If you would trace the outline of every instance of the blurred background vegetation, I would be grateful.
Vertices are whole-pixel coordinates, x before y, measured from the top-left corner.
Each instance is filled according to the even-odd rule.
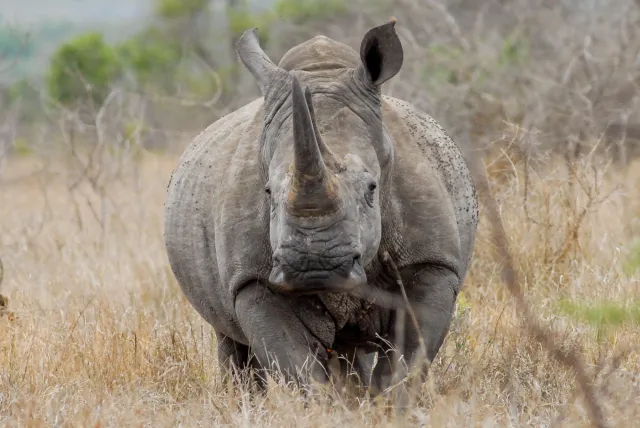
[[[634,142],[640,138],[640,117],[636,107],[640,71],[639,42],[640,6],[635,0],[533,0],[350,0],[149,0],[109,3],[93,0],[82,2],[62,0],[35,5],[7,2],[0,24],[0,105],[14,138],[5,138],[4,152],[15,150],[15,141],[35,143],[37,131],[64,113],[67,126],[86,128],[102,107],[115,113],[102,115],[119,123],[123,135],[135,127],[144,148],[174,149],[217,118],[258,96],[256,88],[235,56],[234,45],[242,31],[258,26],[264,48],[275,62],[292,46],[321,32],[356,48],[365,30],[395,15],[399,18],[398,30],[406,52],[402,74],[384,89],[387,94],[407,98],[441,121],[465,151],[507,151],[514,157],[553,152],[575,157],[595,149],[624,162],[640,152]],[[537,137],[523,146],[523,137],[515,144],[512,136],[523,130]],[[504,172],[504,159],[496,159],[491,168]],[[111,117],[126,111],[126,120]]]
[[[0,25],[0,163],[3,154],[55,150],[59,144],[89,145],[99,139],[111,150],[158,150],[179,153],[191,138],[216,119],[259,96],[256,85],[236,57],[235,42],[244,30],[258,26],[263,48],[276,63],[290,47],[318,34],[324,34],[358,49],[363,32],[395,15],[405,51],[405,62],[399,76],[383,87],[386,94],[410,100],[440,121],[468,156],[487,156],[487,170],[495,177],[508,180],[522,164],[531,169],[546,162],[551,154],[563,156],[568,162],[589,154],[624,164],[640,154],[640,112],[638,108],[640,77],[640,0],[490,0],[482,2],[471,0],[198,0],[84,1],[60,0],[39,5],[6,2]]]
[[[120,94],[118,102],[144,109],[143,118],[134,118],[125,128],[144,122],[155,134],[145,145],[167,148],[168,140],[166,133],[190,132],[205,126],[230,109],[236,108],[253,96],[252,87],[247,91],[241,91],[240,77],[243,71],[236,59],[235,40],[248,28],[259,27],[261,40],[266,49],[278,49],[277,43],[272,43],[274,35],[292,47],[291,41],[302,41],[303,33],[311,34],[314,28],[322,28],[322,22],[350,12],[343,0],[253,0],[147,0],[125,4],[119,1],[107,8],[97,0],[91,0],[92,5],[78,6],[77,2],[62,1],[31,13],[16,2],[9,2],[14,16],[27,17],[27,24],[20,20],[0,16],[0,97],[1,109],[11,111],[12,124],[20,136],[13,141],[32,140],[33,124],[42,124],[55,112],[73,113],[84,122],[94,116],[110,95]],[[295,33],[294,39],[288,26],[307,27],[307,31]],[[47,16],[38,20],[34,15]]]

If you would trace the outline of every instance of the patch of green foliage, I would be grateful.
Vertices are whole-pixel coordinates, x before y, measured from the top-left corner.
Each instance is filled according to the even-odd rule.
[[[183,84],[183,88],[187,90],[191,94],[205,95],[215,93],[218,89],[218,83],[212,74],[205,71],[198,74],[192,71],[181,69],[178,73],[178,78]]]
[[[142,33],[131,38],[117,46],[115,51],[124,68],[132,72],[138,84],[144,86],[151,84],[157,84],[161,86],[166,86],[166,82],[172,78],[180,59],[181,48],[177,40],[166,40],[161,29],[156,27],[150,27]]]
[[[488,77],[493,76],[498,73],[508,73],[510,68],[514,66],[520,66],[530,60],[529,39],[523,34],[521,28],[517,27],[503,39],[501,48],[490,55],[486,55],[478,61],[468,62],[464,51],[460,46],[453,44],[435,44],[428,47],[422,77],[423,82],[431,87],[438,87],[444,84],[456,85],[462,83],[470,83],[477,87],[482,85]]]
[[[599,328],[617,327],[626,324],[633,324],[640,325],[640,302],[631,302],[626,305],[620,302],[612,301],[605,301],[594,303],[579,302],[566,299],[561,299],[557,305],[559,311],[573,319],[587,323],[592,326]]]
[[[527,62],[530,57],[530,49],[529,40],[523,35],[520,27],[516,27],[513,32],[504,39],[502,49],[499,54],[498,63],[501,66],[520,65]]]
[[[13,147],[16,154],[20,156],[27,156],[34,153],[33,148],[29,146],[28,142],[23,138],[17,138],[14,142],[14,143]]]
[[[194,92],[211,92],[211,76],[202,77],[201,63],[194,64],[192,53],[206,49],[206,45],[199,45],[204,38],[210,37],[209,33],[199,27],[206,28],[210,25],[209,0],[156,0],[155,9],[156,20],[153,24],[119,45],[116,49],[125,70],[133,76],[137,86],[147,91],[173,95],[179,87],[193,88]]]
[[[464,315],[470,311],[472,307],[463,290],[458,295],[456,302],[457,304],[457,311],[459,316],[460,316]]]
[[[124,145],[120,145],[110,144],[105,147],[105,153],[106,153],[113,158],[121,158],[125,157],[135,163],[139,164],[144,158],[145,153],[149,153],[149,149],[145,149],[140,143],[138,138],[143,136],[145,133],[145,127],[137,128],[141,124],[129,123],[124,126],[124,131],[128,144]]]
[[[245,0],[239,0],[228,4],[226,10],[227,28],[222,30],[217,29],[209,7],[212,0],[155,0],[155,19],[153,24],[114,47],[107,45],[99,34],[94,32],[82,35],[61,46],[52,59],[48,80],[49,93],[52,98],[66,104],[88,97],[84,84],[91,87],[91,96],[97,104],[103,101],[112,82],[124,75],[133,77],[137,89],[170,95],[187,92],[203,97],[218,90],[217,83],[203,62],[213,67],[221,79],[224,93],[232,92],[240,70],[234,56],[230,61],[219,61],[210,53],[206,52],[210,39],[218,37],[231,41],[250,28],[258,27],[260,40],[263,47],[267,46],[274,24],[279,21],[290,21],[298,24],[338,14],[347,10],[345,0],[277,0],[271,9],[256,12],[250,8]]]
[[[459,59],[463,57],[463,50],[456,46],[439,44],[435,44],[427,47],[427,55],[425,59],[426,64],[422,71],[422,80],[429,85],[438,85],[442,83],[447,83],[454,84],[458,83],[461,78],[459,74],[460,69],[456,65]]]
[[[208,8],[210,0],[156,0],[156,14],[164,18],[178,18],[199,13]]]
[[[9,106],[15,107],[19,107],[21,112],[21,118],[24,122],[39,119],[44,112],[40,95],[38,82],[23,77],[7,87],[5,91],[5,99]]]
[[[275,5],[273,11],[275,15],[281,19],[289,20],[295,23],[298,23],[314,19],[323,18],[347,11],[347,5],[345,0],[278,0]]]
[[[595,330],[596,339],[599,344],[603,346],[615,340],[615,333],[617,329],[626,325],[640,326],[640,301],[632,301],[625,304],[619,301],[603,301],[590,303],[566,299],[561,299],[556,305],[556,310],[560,313],[576,321],[586,323]]]
[[[129,145],[134,145],[138,136],[143,134],[146,132],[147,128],[144,122],[140,121],[131,121],[125,125],[123,130],[124,138],[131,144]]]
[[[240,36],[243,32],[252,28],[258,28],[258,35],[261,45],[264,46],[268,44],[271,25],[274,23],[277,18],[270,10],[259,13],[255,13],[250,11],[245,2],[234,7],[227,7],[226,11],[229,28],[231,32],[235,37]]]
[[[107,97],[112,82],[119,76],[121,69],[121,64],[114,49],[105,42],[102,35],[97,32],[91,32],[79,36],[60,46],[53,56],[47,82],[49,94],[53,99],[63,104],[71,104],[83,99],[91,99],[94,103],[99,104]]]

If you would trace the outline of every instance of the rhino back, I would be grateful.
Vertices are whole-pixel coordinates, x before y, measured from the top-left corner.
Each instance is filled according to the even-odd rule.
[[[183,291],[190,302],[205,319],[223,333],[240,342],[247,342],[236,321],[231,282],[258,277],[255,270],[260,270],[265,254],[264,244],[268,245],[268,239],[264,239],[268,231],[264,216],[255,213],[264,213],[264,192],[259,187],[258,140],[262,122],[262,98],[257,100],[216,121],[196,137],[180,158],[170,180],[165,208],[165,241],[171,267]]]
[[[474,183],[470,172],[459,148],[434,119],[410,103],[388,96],[383,96],[383,113],[386,127],[394,141],[395,154],[393,180],[394,184],[393,199],[396,206],[389,214],[396,232],[402,235],[399,254],[401,264],[420,263],[415,257],[444,257],[457,253],[458,263],[458,277],[463,281],[472,255],[478,219],[478,207]]]

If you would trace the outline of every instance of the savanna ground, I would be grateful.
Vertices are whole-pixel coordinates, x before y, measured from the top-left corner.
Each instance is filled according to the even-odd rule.
[[[390,403],[349,399],[329,391],[313,391],[310,395],[275,378],[264,395],[220,381],[213,331],[185,300],[169,268],[164,246],[162,213],[169,177],[188,138],[177,139],[175,148],[144,150],[112,129],[123,124],[96,120],[94,128],[49,125],[32,145],[14,144],[15,150],[0,163],[0,256],[5,267],[0,293],[10,299],[0,318],[0,425],[9,426],[413,426],[587,426],[594,420],[574,370],[582,364],[607,426],[638,426],[640,409],[640,160],[610,162],[602,149],[608,112],[627,110],[626,120],[633,122],[638,72],[632,62],[640,50],[635,38],[621,48],[614,29],[640,22],[638,9],[617,10],[589,26],[600,35],[587,46],[582,34],[568,34],[566,24],[552,20],[546,9],[518,15],[530,3],[515,1],[503,14],[528,16],[517,25],[533,42],[524,59],[492,38],[496,35],[465,14],[447,14],[435,7],[419,28],[417,2],[404,2],[396,15],[407,58],[403,77],[385,91],[415,102],[443,122],[487,176],[506,234],[517,279],[530,309],[558,350],[555,356],[530,334],[519,307],[504,281],[505,259],[500,256],[483,199],[473,263],[460,296],[452,330],[404,420],[397,418]],[[420,44],[420,38],[452,33],[437,49]],[[545,49],[552,38],[556,48],[552,58]],[[545,33],[532,31],[542,21],[547,25]],[[572,150],[558,150],[557,141],[566,142]],[[354,46],[362,32],[348,34]],[[465,136],[477,146],[475,151],[466,147]],[[483,62],[485,74],[472,72]],[[584,20],[576,14],[574,31]],[[582,90],[587,83],[600,91]],[[572,352],[569,364],[559,362]]]

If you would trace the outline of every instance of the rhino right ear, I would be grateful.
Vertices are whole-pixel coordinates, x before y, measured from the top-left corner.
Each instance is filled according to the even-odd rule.
[[[398,73],[402,67],[403,61],[403,50],[402,45],[394,27],[396,22],[396,18],[392,18],[388,22],[379,26],[372,28],[366,33],[361,42],[360,51],[361,64],[359,67],[359,77],[378,87]]]
[[[289,74],[284,70],[273,63],[260,46],[258,36],[257,28],[253,28],[245,31],[236,43],[236,50],[242,62],[256,80],[262,94],[265,98],[270,87],[274,82]]]

